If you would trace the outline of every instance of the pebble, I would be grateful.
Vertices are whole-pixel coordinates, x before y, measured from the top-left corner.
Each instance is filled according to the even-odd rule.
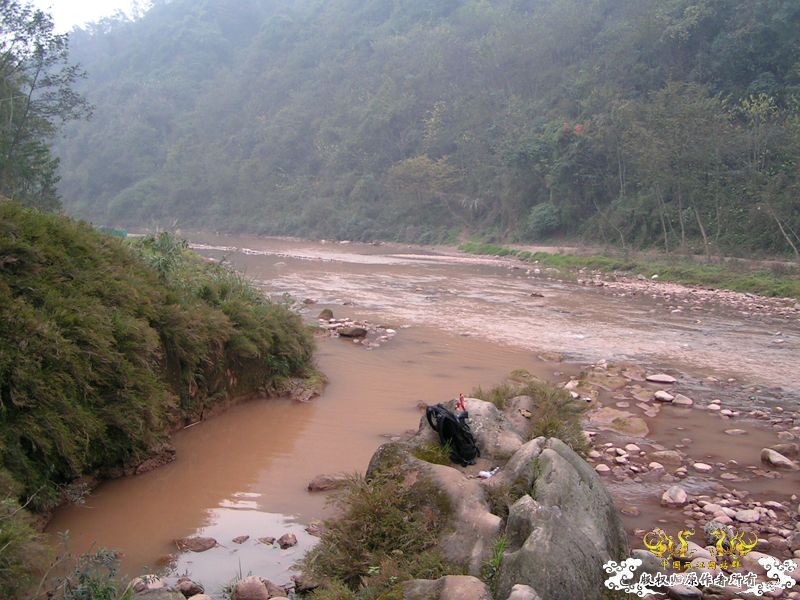
[[[673,403],[677,405],[690,406],[694,403],[692,399],[682,394],[676,394],[674,397]]]
[[[661,500],[662,506],[668,506],[677,507],[684,506],[688,501],[688,496],[686,492],[682,487],[675,485],[667,489],[663,494]]]
[[[738,521],[744,523],[755,523],[759,521],[762,515],[756,510],[752,509],[747,509],[745,510],[741,510],[735,513],[734,518]]]
[[[657,373],[657,374],[646,375],[646,380],[650,382],[667,384],[671,384],[677,382],[676,378],[664,373]]]
[[[674,396],[663,390],[659,390],[654,393],[654,398],[659,401],[664,402],[671,402],[674,400]]]
[[[712,411],[720,411],[721,409],[720,405],[716,404],[709,404],[707,408],[707,410]]]
[[[693,464],[693,468],[699,472],[707,473],[712,472],[713,468],[712,466],[705,463],[698,462]]]
[[[604,464],[599,464],[595,466],[596,473],[597,472],[603,474],[609,473],[611,470],[609,466]]]
[[[748,433],[746,430],[740,429],[727,429],[729,430],[725,430],[725,433],[729,435],[736,436],[746,435]]]
[[[624,449],[628,452],[638,452],[642,449],[637,445],[635,444],[630,443],[632,444],[627,444]]]

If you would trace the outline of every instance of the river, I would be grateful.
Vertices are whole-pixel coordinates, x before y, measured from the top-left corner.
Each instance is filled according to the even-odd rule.
[[[654,295],[621,293],[612,288],[580,286],[553,272],[535,273],[530,267],[506,260],[472,257],[409,246],[346,244],[193,233],[194,248],[210,259],[225,261],[252,279],[269,295],[314,300],[303,311],[310,322],[322,308],[331,308],[336,315],[383,324],[398,332],[380,347],[369,349],[340,338],[319,338],[317,362],[330,381],[321,397],[307,404],[278,399],[248,401],[174,436],[178,460],[151,473],[103,483],[84,502],[59,509],[47,528],[50,534],[68,530],[71,551],[85,551],[94,545],[120,549],[123,571],[129,575],[166,568],[174,574],[189,573],[215,596],[237,575],[256,574],[287,584],[292,563],[316,542],[304,527],[331,513],[325,495],[306,492],[307,482],[320,472],[363,472],[374,449],[388,438],[417,427],[421,414],[419,402],[434,403],[501,381],[512,369],[523,368],[552,382],[566,381],[588,363],[626,361],[684,374],[686,391],[699,398],[724,397],[727,406],[745,410],[754,402],[788,411],[798,409],[797,351],[800,346],[800,320],[708,302],[677,311],[670,300]],[[674,411],[670,408],[649,421],[652,439],[668,448],[690,437],[695,459],[737,459],[744,466],[758,464],[758,449],[774,439],[769,425],[742,420],[752,433],[732,447],[721,418],[702,411]],[[646,526],[660,516],[651,486],[641,485],[620,488],[621,500],[643,507],[625,526]],[[204,553],[179,553],[173,540],[190,535],[214,536],[220,545]],[[286,551],[258,540],[291,531],[298,536],[299,545]],[[799,485],[796,476],[768,484],[786,495]],[[753,482],[751,491],[764,493],[770,487]],[[231,541],[242,534],[251,537],[241,545]],[[614,402],[609,393],[601,400]]]

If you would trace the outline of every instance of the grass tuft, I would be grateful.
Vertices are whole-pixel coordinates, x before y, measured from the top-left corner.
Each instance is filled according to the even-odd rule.
[[[404,483],[402,473],[383,471],[370,480],[354,476],[343,491],[333,498],[340,515],[326,522],[325,531],[318,544],[301,562],[302,571],[325,583],[312,597],[317,599],[344,598],[371,600],[392,595],[400,582],[416,578],[437,578],[449,573],[460,573],[461,569],[445,563],[437,547],[439,536],[451,509],[445,496],[423,475],[418,475],[415,483]]]

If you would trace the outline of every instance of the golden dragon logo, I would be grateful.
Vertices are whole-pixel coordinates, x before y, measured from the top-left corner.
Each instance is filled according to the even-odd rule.
[[[643,542],[646,548],[655,556],[664,559],[685,557],[688,550],[688,538],[694,535],[694,530],[683,530],[679,531],[677,536],[680,544],[676,549],[675,546],[674,538],[666,533],[663,529],[657,528],[646,533],[643,537]]]
[[[646,548],[655,556],[664,560],[678,559],[687,557],[688,547],[688,540],[695,534],[693,529],[679,531],[677,537],[680,544],[676,547],[674,538],[660,528],[656,528],[644,534],[643,541]],[[730,532],[721,528],[716,530],[712,534],[716,541],[714,545],[714,555],[721,561],[726,555],[737,561],[753,550],[758,543],[758,536],[751,532],[734,530]]]

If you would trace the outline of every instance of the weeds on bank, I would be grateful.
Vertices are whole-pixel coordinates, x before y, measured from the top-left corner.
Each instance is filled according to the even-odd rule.
[[[559,438],[580,455],[584,457],[589,448],[583,432],[581,421],[586,408],[583,402],[573,399],[567,391],[548,383],[535,380],[529,373],[526,379],[524,370],[515,370],[507,381],[486,390],[480,387],[476,388],[471,392],[472,396],[492,403],[500,409],[504,409],[511,398],[518,396],[531,396],[534,400],[532,413],[530,419],[531,424],[530,439],[541,436]]]
[[[597,255],[573,255],[519,250],[491,244],[469,242],[458,247],[461,251],[477,255],[513,256],[527,262],[535,262],[543,266],[569,271],[585,268],[606,272],[625,272],[632,274],[658,275],[661,281],[709,287],[756,294],[771,297],[787,297],[800,299],[800,270],[796,267],[780,265],[756,268],[735,261],[720,263],[701,262],[690,257],[653,257],[645,255],[638,255],[631,257],[617,257]]]
[[[493,548],[491,557],[482,564],[481,578],[487,585],[491,591],[492,595],[496,597],[499,577],[505,550],[507,546],[507,539],[505,535],[500,535],[496,540]]]
[[[323,582],[322,588],[311,595],[314,599],[345,598],[371,600],[383,597],[401,582],[416,578],[436,578],[461,571],[446,564],[436,546],[444,523],[451,509],[446,498],[421,474],[414,483],[404,482],[402,473],[385,472],[367,480],[360,476],[353,477],[345,489],[333,498],[341,516],[326,522],[326,529],[318,544],[301,562],[302,571]]]
[[[580,456],[585,456],[589,448],[582,426],[582,417],[586,409],[585,403],[578,399],[573,399],[571,395],[565,390],[546,383],[534,382],[524,387],[521,395],[527,395],[534,398],[534,405],[531,418],[531,439],[542,436],[558,438],[569,446]]]
[[[451,456],[452,448],[449,441],[443,445],[436,443],[424,444],[413,448],[412,455],[419,459],[433,464],[448,465],[452,464]]]

